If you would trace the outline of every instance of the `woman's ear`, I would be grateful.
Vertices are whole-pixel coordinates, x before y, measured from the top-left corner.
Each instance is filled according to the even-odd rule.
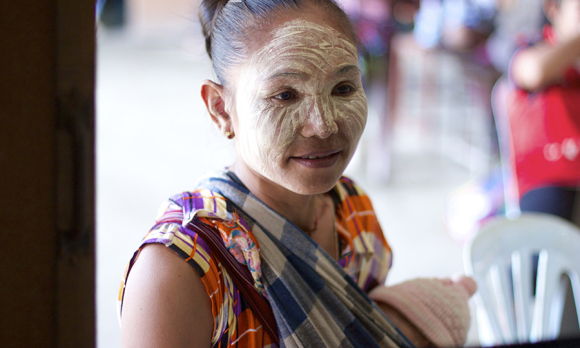
[[[223,86],[209,80],[202,81],[201,92],[201,96],[212,119],[212,120],[216,125],[221,133],[224,134],[227,132],[233,132],[232,120],[225,108],[224,94],[225,95]]]

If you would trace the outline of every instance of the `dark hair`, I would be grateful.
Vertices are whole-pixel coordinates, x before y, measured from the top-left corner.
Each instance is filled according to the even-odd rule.
[[[277,15],[285,11],[299,11],[311,5],[317,6],[335,16],[342,30],[356,42],[356,37],[352,26],[345,12],[332,0],[210,0],[202,0],[200,5],[199,16],[205,41],[206,50],[211,60],[217,77],[222,84],[226,82],[224,76],[227,69],[241,62],[246,55],[247,43],[253,39],[247,35],[259,24],[266,23]]]

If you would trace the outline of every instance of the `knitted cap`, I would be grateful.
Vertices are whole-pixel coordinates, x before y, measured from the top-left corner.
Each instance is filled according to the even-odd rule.
[[[477,288],[475,281],[468,277],[463,276],[456,280],[446,279],[414,279],[390,287],[378,286],[369,293],[369,297],[375,301],[384,303],[395,309],[409,320],[430,342],[439,347],[457,347],[465,345],[470,322],[470,313],[467,301],[473,295]]]

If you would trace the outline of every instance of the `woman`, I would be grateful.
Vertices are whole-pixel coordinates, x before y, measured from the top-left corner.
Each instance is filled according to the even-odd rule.
[[[411,347],[410,340],[419,345],[459,345],[464,342],[469,319],[467,299],[476,290],[472,279],[448,280],[423,279],[388,288],[383,286],[391,261],[391,254],[368,198],[352,181],[341,176],[353,154],[366,122],[367,108],[359,69],[355,37],[345,13],[330,0],[247,0],[241,1],[203,1],[200,13],[207,48],[220,84],[205,80],[200,91],[209,113],[221,133],[236,143],[237,159],[231,167],[200,180],[195,191],[176,195],[163,205],[157,223],[145,238],[129,265],[120,296],[122,313],[122,345],[126,347],[254,347],[275,346],[300,347]],[[252,289],[267,303],[267,310],[256,310],[233,271],[224,268],[227,262],[208,244],[216,236],[240,265],[247,267]],[[380,308],[366,296],[369,292],[380,304]]]

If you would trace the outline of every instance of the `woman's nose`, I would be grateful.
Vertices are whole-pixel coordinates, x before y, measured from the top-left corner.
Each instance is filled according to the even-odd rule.
[[[311,99],[311,100],[302,111],[301,117],[303,121],[301,134],[305,137],[317,137],[324,139],[338,132],[338,126],[335,121],[335,113],[328,98],[318,96]]]

